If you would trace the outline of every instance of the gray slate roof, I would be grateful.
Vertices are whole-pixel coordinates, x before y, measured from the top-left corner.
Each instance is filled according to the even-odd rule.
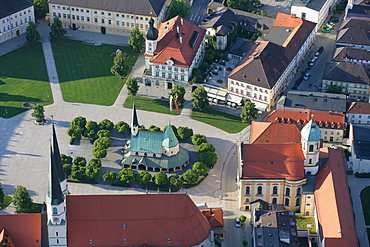
[[[308,0],[310,1],[295,0],[292,4],[292,6],[304,6],[310,9],[317,10],[315,11],[320,11],[324,5],[326,1],[327,0]]]
[[[265,38],[260,38],[260,40],[268,40],[275,43],[276,44],[281,45],[285,44],[284,43],[291,34],[291,32],[295,29],[291,27],[272,27],[272,28]],[[288,30],[290,31],[287,31]]]
[[[370,159],[370,126],[358,125],[353,125],[353,133],[355,153],[357,158],[360,159]]]
[[[8,16],[21,10],[29,7],[35,4],[33,4],[33,3],[28,0],[0,0],[0,18],[2,18],[6,16]]]
[[[238,56],[243,57],[253,45],[254,43],[254,41],[247,39],[242,38],[238,38],[231,48],[230,49],[228,53],[234,55]]]
[[[89,8],[99,10],[110,11],[114,12],[134,14],[148,16],[157,17],[164,5],[166,0],[134,0],[136,1],[128,0],[50,0],[49,3],[54,4],[68,5],[78,7],[85,8]]]
[[[342,24],[339,31],[336,39],[336,43],[354,44],[361,45],[370,45],[370,21],[357,19],[346,19]]]
[[[369,82],[369,77],[367,73],[366,72],[366,67],[362,65],[358,64],[350,63],[338,62],[335,67],[330,63],[329,63],[325,66],[332,66],[332,68],[329,68],[329,72],[325,75],[324,80],[329,80],[343,82],[351,83],[364,84],[368,84]]]
[[[342,62],[346,61],[346,58],[350,59],[363,60],[370,61],[370,51],[363,49],[348,47],[338,47],[340,48],[336,48],[333,58],[334,61],[338,62]]]

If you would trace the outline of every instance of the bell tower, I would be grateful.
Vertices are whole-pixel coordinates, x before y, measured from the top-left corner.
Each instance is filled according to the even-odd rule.
[[[152,56],[153,56],[155,51],[157,47],[158,31],[154,26],[154,20],[152,17],[149,21],[149,27],[146,34],[146,54]]]
[[[310,121],[305,125],[301,131],[301,136],[302,150],[305,157],[305,163],[304,167],[305,171],[305,174],[309,174],[314,175],[318,172],[319,166],[318,166],[320,146],[321,134],[321,132],[319,128],[314,120],[312,114],[312,117]]]

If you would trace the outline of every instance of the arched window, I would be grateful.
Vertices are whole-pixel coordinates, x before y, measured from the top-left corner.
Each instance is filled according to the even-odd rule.
[[[58,211],[56,207],[53,207],[53,214],[58,214]]]
[[[286,196],[290,196],[290,188],[286,188],[285,194]]]
[[[287,198],[285,198],[285,206],[287,206],[288,208],[289,204],[289,199]]]
[[[276,186],[274,186],[273,189],[273,194],[277,194],[278,187]]]
[[[147,156],[147,153],[145,151],[144,156]]]
[[[257,194],[261,195],[262,193],[262,186],[258,186],[257,190]]]
[[[300,204],[300,198],[297,198],[296,201],[296,205],[294,206],[299,206]]]
[[[138,152],[135,152],[135,155],[138,156]]]
[[[246,186],[245,190],[245,194],[249,195],[250,193],[250,187],[248,186]]]
[[[308,216],[309,216],[309,211],[306,211],[305,215]]]
[[[297,196],[301,195],[301,188],[298,188],[297,191]]]
[[[314,145],[311,144],[309,147],[309,152],[313,152]]]
[[[312,159],[310,158],[308,163],[311,164],[312,164]]]
[[[156,157],[156,154],[154,152],[153,157]]]
[[[56,236],[58,236],[58,232],[56,232]]]
[[[58,240],[57,238],[56,243],[59,244],[59,239]]]
[[[277,204],[277,198],[273,198],[272,200],[272,204]]]
[[[308,170],[307,175],[311,175],[311,171],[309,171]]]

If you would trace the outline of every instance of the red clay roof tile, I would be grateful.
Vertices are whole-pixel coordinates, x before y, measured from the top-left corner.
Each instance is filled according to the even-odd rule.
[[[223,211],[222,209],[202,209],[200,210],[207,219],[212,227],[217,227],[224,226]]]
[[[362,102],[352,102],[348,110],[348,113],[361,114],[370,114],[370,103]]]
[[[273,123],[263,122],[259,122],[253,121],[251,126],[250,143],[257,144],[280,144],[297,143],[301,143],[301,135],[300,131],[296,125],[281,123],[271,122]]]

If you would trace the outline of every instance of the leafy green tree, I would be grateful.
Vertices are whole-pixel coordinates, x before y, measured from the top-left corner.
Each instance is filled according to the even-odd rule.
[[[226,0],[226,3],[227,7],[232,8],[236,8],[237,6],[236,2],[238,1],[236,0]]]
[[[27,43],[33,46],[41,39],[40,33],[37,31],[36,26],[34,22],[30,21],[28,24],[30,25],[26,28],[26,39]]]
[[[134,96],[136,95],[139,89],[139,87],[138,80],[135,78],[131,78],[127,80],[126,84],[127,90],[129,95]]]
[[[172,128],[176,136],[178,137],[177,128],[173,125],[171,125]],[[165,132],[168,127],[168,125],[167,125],[163,128],[163,132]]]
[[[72,138],[77,139],[81,138],[82,131],[80,127],[76,126],[70,126],[67,130],[67,134]]]
[[[159,186],[164,185],[168,183],[168,179],[166,173],[162,172],[159,172],[155,174],[153,178],[153,182],[157,185]]]
[[[187,171],[182,175],[184,176],[182,176],[184,180],[188,183],[195,183],[197,182],[199,178],[198,173],[191,169]]]
[[[94,131],[96,130],[85,130],[82,135],[87,138],[92,139],[96,138],[97,136],[96,132]]]
[[[112,183],[110,182],[114,182],[117,178],[117,173],[114,171],[106,171],[103,175],[103,177],[102,175],[104,181],[107,182]]]
[[[71,122],[71,126],[76,126],[82,129],[84,128],[87,122],[85,117],[81,116],[74,118]]]
[[[70,164],[64,164],[63,167],[64,172],[66,173],[67,177],[71,175],[72,169],[72,165]]]
[[[173,186],[177,187],[181,187],[183,185],[184,181],[182,177],[181,177],[177,174],[173,174],[169,177],[169,181]]]
[[[154,125],[150,125],[148,129],[150,131],[157,132],[161,132],[161,129],[158,127]]]
[[[193,97],[192,101],[194,108],[200,111],[203,111],[208,108],[209,103],[207,93],[204,88],[205,87],[199,87],[194,90]]]
[[[242,215],[239,217],[239,219],[241,222],[245,222],[246,220],[246,216]]]
[[[130,45],[134,51],[139,52],[141,52],[143,48],[145,43],[145,39],[143,35],[139,30],[137,27],[136,27],[131,30],[130,37],[128,41],[128,45]]]
[[[85,177],[89,179],[94,179],[100,176],[101,173],[100,168],[91,166],[88,166],[85,170]]]
[[[248,245],[248,241],[247,240],[243,240],[242,242],[243,246],[247,246]]]
[[[73,165],[85,167],[87,163],[86,159],[83,157],[78,157],[80,156],[76,157],[75,156],[73,163],[75,164]]]
[[[106,137],[101,137],[94,141],[94,146],[97,148],[107,149],[108,148],[112,145],[112,140],[110,138]]]
[[[126,123],[123,121],[121,121],[116,124],[116,128],[118,132],[123,133],[129,130],[130,130],[130,126]]]
[[[138,171],[140,172],[135,175],[135,181],[140,184],[142,185],[146,185],[145,184],[149,183],[152,178],[151,174],[147,171]]]
[[[59,39],[63,38],[66,33],[67,33],[65,29],[63,29],[62,24],[62,23],[57,16],[54,18],[53,24],[51,26],[51,32],[49,33],[51,38],[54,39]]]
[[[97,134],[98,137],[100,138],[105,137],[110,138],[112,134],[111,133],[109,130],[102,129],[104,130],[99,130]]]
[[[98,126],[97,122],[93,121],[89,120],[91,121],[86,122],[85,127],[87,130],[95,130],[99,127]]]
[[[119,78],[123,78],[128,72],[129,70],[129,66],[127,62],[128,58],[128,56],[126,53],[120,52],[115,56],[113,63],[113,65],[111,68],[111,73],[119,77]]]
[[[342,94],[342,87],[341,87],[337,85],[333,85],[329,86],[326,90],[326,94],[327,93]]]
[[[31,0],[34,4],[34,12],[35,16],[37,19],[41,19],[45,17],[48,12],[48,5],[47,0]]]
[[[2,185],[0,182],[0,209],[1,207],[1,206],[4,202],[4,196],[5,196]]]
[[[92,154],[95,158],[99,159],[104,158],[107,156],[107,150],[102,148],[96,148],[92,150]]]
[[[102,165],[102,163],[100,159],[94,158],[89,161],[89,166],[91,167],[100,168]]]
[[[251,123],[251,121],[257,118],[258,114],[258,109],[255,108],[255,104],[253,102],[249,101],[247,101],[244,105],[242,109],[242,111],[240,115],[241,118],[243,123]]]
[[[189,82],[190,84],[199,83],[204,83],[204,79],[202,73],[198,68],[194,68],[192,72],[192,78],[190,82]],[[208,64],[208,66],[205,70],[209,67],[209,64],[205,62],[201,64]]]
[[[216,49],[217,47],[217,39],[216,35],[212,36],[206,36],[208,48],[209,47],[213,49]],[[208,66],[207,68],[209,68]]]
[[[126,183],[131,183],[135,178],[135,176],[134,171],[130,168],[124,168],[119,172],[118,173],[118,178],[121,182]]]
[[[81,166],[74,166],[72,167],[71,178],[76,179],[82,179],[85,174],[85,172],[86,168]]]
[[[196,134],[192,136],[192,143],[195,145],[199,145],[203,143],[207,143],[207,140],[205,135]]]
[[[168,19],[170,19],[178,15],[184,18],[187,18],[189,15],[189,9],[184,0],[174,0],[170,6],[169,10]]]
[[[184,97],[186,92],[184,87],[179,85],[175,85],[169,94],[169,98],[171,95],[173,98],[173,104],[175,101],[177,97],[177,101],[180,107],[182,104],[183,106],[184,100],[185,102]]]
[[[178,136],[182,139],[186,139],[190,138],[193,134],[193,130],[190,128],[186,127],[182,127],[180,126],[177,130]]]
[[[198,157],[199,162],[201,162],[208,166],[212,168],[216,163],[218,158],[216,153],[212,152],[202,152],[204,153],[200,153]]]
[[[197,145],[196,151],[200,153],[207,152],[215,152],[215,148],[214,148],[213,144],[209,143],[204,143],[200,144],[198,147]]]
[[[206,174],[208,170],[206,165],[200,162],[197,162],[193,164],[192,169],[192,170],[196,172],[197,174],[202,175]]]
[[[42,105],[36,104],[33,108],[32,106],[33,111],[34,112],[30,115],[36,119],[36,122],[43,122],[45,117],[44,112],[44,107]]]
[[[25,212],[30,211],[33,207],[33,201],[29,194],[29,193],[26,188],[20,185],[18,185],[14,191],[12,200],[13,204],[17,207],[16,212]]]
[[[73,158],[70,156],[64,155],[66,154],[62,154],[60,155],[61,159],[61,160],[63,164],[72,164]]]
[[[111,121],[107,119],[105,119],[101,121],[98,126],[99,129],[104,129],[109,130],[114,128],[114,123]]]

